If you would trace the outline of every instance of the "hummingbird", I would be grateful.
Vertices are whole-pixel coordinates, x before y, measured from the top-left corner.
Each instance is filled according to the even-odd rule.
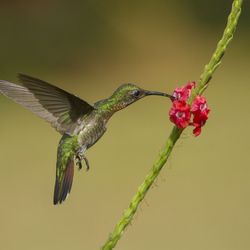
[[[74,171],[74,167],[82,168],[82,163],[84,160],[87,171],[89,168],[89,163],[84,153],[99,140],[105,132],[107,123],[114,113],[147,96],[154,95],[167,97],[173,100],[173,96],[169,94],[156,91],[151,91],[143,89],[133,84],[129,83],[123,84],[116,89],[111,96],[105,99],[98,101],[92,105],[76,96],[45,81],[23,74],[18,74],[20,84],[16,84],[8,81],[0,80],[0,93],[11,99],[15,102],[21,105],[48,122],[62,135],[57,149],[56,176],[54,190],[54,196],[53,201],[54,205],[62,203],[70,193],[73,181]]]

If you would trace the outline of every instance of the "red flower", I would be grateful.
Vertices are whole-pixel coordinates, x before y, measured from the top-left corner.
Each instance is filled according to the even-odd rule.
[[[201,133],[201,127],[204,126],[208,118],[208,115],[210,111],[210,109],[208,108],[206,100],[204,96],[196,96],[191,108],[191,112],[193,115],[193,120],[192,125],[195,127],[193,131],[194,135],[197,136]]]
[[[192,104],[191,109],[190,106],[187,102],[191,94],[192,89],[195,87],[195,82],[188,82],[185,86],[174,89],[173,96],[174,98],[172,99],[173,103],[171,108],[169,112],[170,119],[178,128],[183,129],[190,125],[194,126],[193,133],[196,137],[201,133],[201,129],[205,124],[207,120],[210,109],[208,108],[206,100],[204,96],[196,96]],[[192,115],[192,123],[190,121]]]
[[[173,95],[176,99],[177,100],[186,102],[190,96],[192,88],[196,87],[195,86],[195,82],[188,82],[185,86],[176,88],[173,93]]]
[[[193,129],[193,133],[195,136],[199,136],[201,132],[201,128],[202,127],[198,126]]]
[[[185,128],[189,125],[190,121],[190,115],[191,117],[190,111],[190,107],[186,102],[175,100],[177,101],[173,101],[173,104],[169,112],[170,120],[179,128]]]

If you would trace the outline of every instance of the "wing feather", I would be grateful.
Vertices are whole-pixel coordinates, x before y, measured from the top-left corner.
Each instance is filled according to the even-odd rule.
[[[63,90],[53,85],[46,82],[23,74],[19,74],[19,79],[22,85],[22,86],[6,81],[0,80],[0,92],[14,101],[19,104],[20,104],[48,122],[58,131],[63,134],[64,132],[71,133],[77,124],[77,120],[85,115],[89,114],[94,108],[94,107],[78,97]]]

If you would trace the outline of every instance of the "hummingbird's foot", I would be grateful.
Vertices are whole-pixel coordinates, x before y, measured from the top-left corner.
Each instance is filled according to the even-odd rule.
[[[81,158],[78,156],[76,156],[76,164],[79,170],[83,169],[82,168]]]
[[[83,169],[82,168],[82,160],[84,160],[86,165],[86,171],[88,171],[90,169],[89,162],[85,155],[78,153],[76,156],[76,165],[77,165],[79,170]]]
[[[85,155],[83,155],[83,158],[85,162],[86,166],[86,170],[87,172],[90,168],[89,162]]]

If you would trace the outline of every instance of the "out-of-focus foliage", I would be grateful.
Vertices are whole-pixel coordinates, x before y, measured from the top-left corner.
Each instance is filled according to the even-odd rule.
[[[0,79],[16,81],[16,71],[29,74],[53,83],[92,102],[110,95],[119,84],[125,82],[134,82],[147,89],[171,92],[177,85],[181,85],[190,80],[197,80],[222,34],[231,5],[231,1],[200,1],[196,0],[172,1],[26,1],[0,1]],[[21,107],[0,96],[0,197],[0,249],[10,250],[49,249],[98,249],[105,240],[147,172],[168,135],[171,127],[168,117],[169,102],[164,98],[148,97],[111,118],[107,133],[87,154],[91,165],[90,172],[76,171],[71,197],[64,205],[56,207],[52,206],[52,198],[55,173],[56,149],[60,136],[48,125]],[[245,250],[250,248],[249,232],[250,228],[249,156],[250,138],[248,126],[250,122],[249,109],[249,69],[250,65],[249,38],[249,2],[245,1],[238,29],[220,67],[214,76],[206,95],[211,111],[209,120],[199,139],[193,139],[191,130],[180,140],[168,166],[163,172],[131,226],[116,249],[179,249]]]

